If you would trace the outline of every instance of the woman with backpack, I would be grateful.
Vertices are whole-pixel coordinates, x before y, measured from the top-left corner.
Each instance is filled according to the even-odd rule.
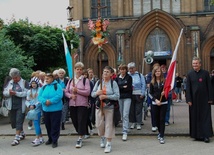
[[[111,78],[112,74],[113,76],[114,71],[110,66],[106,66],[103,71],[102,77],[103,77],[102,81],[97,81],[95,85],[91,94],[92,97],[97,97],[97,101],[96,118],[96,125],[98,132],[98,134],[101,138],[100,142],[100,146],[101,148],[105,148],[104,152],[107,153],[111,152],[111,141],[112,139],[115,135],[115,127],[113,119],[114,113],[114,102],[119,100],[120,95],[119,94],[119,89],[117,83],[113,80]],[[105,143],[105,139],[107,139],[107,142],[105,146]],[[99,105],[98,103],[99,100]]]
[[[90,94],[90,84],[89,79],[83,77],[85,76],[81,75],[83,74],[84,65],[82,62],[78,62],[74,65],[74,69],[75,75],[74,73],[74,78],[69,81],[66,87],[65,92],[65,96],[69,98],[69,106],[71,119],[75,129],[78,134],[78,139],[76,143],[76,148],[81,148],[82,146],[83,136],[87,134],[86,125],[87,127],[88,109],[88,105],[89,107],[88,101],[88,97]]]
[[[62,88],[60,84],[59,85],[55,79],[54,81],[54,77],[52,73],[47,73],[45,77],[45,79],[46,85],[45,85],[40,89],[39,94],[39,98],[38,96],[39,101],[42,105],[43,112],[45,125],[47,132],[48,137],[48,141],[44,144],[48,145],[52,144],[52,148],[56,148],[58,145],[58,139],[60,135],[60,128],[62,112],[63,103],[62,102],[63,92]]]

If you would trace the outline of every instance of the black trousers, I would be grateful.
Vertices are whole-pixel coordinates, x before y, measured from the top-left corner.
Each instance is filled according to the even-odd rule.
[[[157,128],[158,126],[158,132],[159,130],[160,137],[164,137],[165,129],[165,120],[167,108],[167,104],[164,104],[160,106],[155,105],[151,105],[153,106],[153,110],[156,124]]]
[[[75,106],[70,106],[70,114],[72,121],[73,124],[75,129],[79,136],[80,135],[85,135],[87,134],[86,125],[87,127],[88,113],[88,108],[84,106],[80,106],[74,107]]]
[[[48,140],[51,142],[55,143],[58,142],[58,139],[60,135],[60,125],[61,121],[62,111],[60,110],[61,111],[51,112],[47,112],[43,111],[44,117],[45,126],[47,131],[48,136]]]

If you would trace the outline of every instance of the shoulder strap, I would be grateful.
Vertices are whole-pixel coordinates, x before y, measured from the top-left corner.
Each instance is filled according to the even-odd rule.
[[[85,87],[86,80],[85,76],[83,79],[83,84]]]
[[[138,72],[140,78],[141,80],[141,74]]]
[[[111,78],[111,86],[113,92],[113,80]]]
[[[83,83],[85,87],[86,80],[85,76],[83,79]],[[70,85],[71,82],[73,78],[72,78],[68,81],[67,85]]]
[[[44,92],[44,88],[45,89],[47,85],[44,85],[42,88]]]
[[[54,86],[55,92],[57,89],[57,83],[55,83]],[[47,85],[45,85],[41,88],[43,88],[43,92],[44,90],[45,89]]]

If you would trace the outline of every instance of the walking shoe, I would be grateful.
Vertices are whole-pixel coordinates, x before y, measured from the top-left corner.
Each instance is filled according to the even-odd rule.
[[[28,126],[28,130],[32,130],[34,128],[32,126]]]
[[[103,148],[105,147],[105,137],[101,137],[100,142],[100,147]]]
[[[25,139],[25,135],[26,136],[24,132],[19,135],[20,140],[21,140]]]
[[[169,126],[171,124],[169,122],[165,122],[165,126]]]
[[[130,129],[134,129],[135,127],[135,123],[132,123],[131,127],[130,125]]]
[[[40,144],[43,144],[45,142],[43,137],[40,137],[39,140],[40,140]]]
[[[45,145],[48,145],[52,144],[52,141],[48,140],[49,141],[46,141]]]
[[[89,135],[84,135],[84,138],[87,139],[91,136]]]
[[[127,134],[123,134],[122,139],[124,141],[128,140],[127,139]]]
[[[19,143],[20,139],[14,139],[11,144],[11,146],[14,146],[19,145],[20,141]]]
[[[158,134],[157,139],[160,140],[160,134]]]
[[[141,125],[137,125],[137,130],[141,130]]]
[[[94,130],[92,130],[94,129],[90,130],[90,135],[92,136],[94,134]]]
[[[159,139],[160,144],[164,144],[165,142],[163,137],[160,137],[160,141]]]
[[[36,146],[40,145],[40,141],[37,137],[35,140],[30,143],[34,146]]]
[[[152,132],[156,132],[157,131],[157,127],[152,127]]]
[[[107,144],[104,150],[105,153],[110,153],[111,151],[111,145],[109,144]]]
[[[53,142],[52,144],[52,148],[56,148],[58,145],[58,143],[57,142]]]
[[[76,143],[76,148],[81,148],[82,146],[82,139],[78,139]]]

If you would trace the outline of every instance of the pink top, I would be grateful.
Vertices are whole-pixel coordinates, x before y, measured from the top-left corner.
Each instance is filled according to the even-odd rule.
[[[64,89],[65,93],[65,96],[69,98],[69,106],[88,106],[88,97],[90,94],[90,84],[89,79],[86,79],[85,84],[84,86],[83,79],[84,79],[82,75],[80,79],[79,77],[79,80],[75,86],[77,89],[78,90],[76,94],[74,95],[76,95],[76,99],[74,100],[71,98],[73,86],[73,80],[69,83],[67,85],[65,91]]]

